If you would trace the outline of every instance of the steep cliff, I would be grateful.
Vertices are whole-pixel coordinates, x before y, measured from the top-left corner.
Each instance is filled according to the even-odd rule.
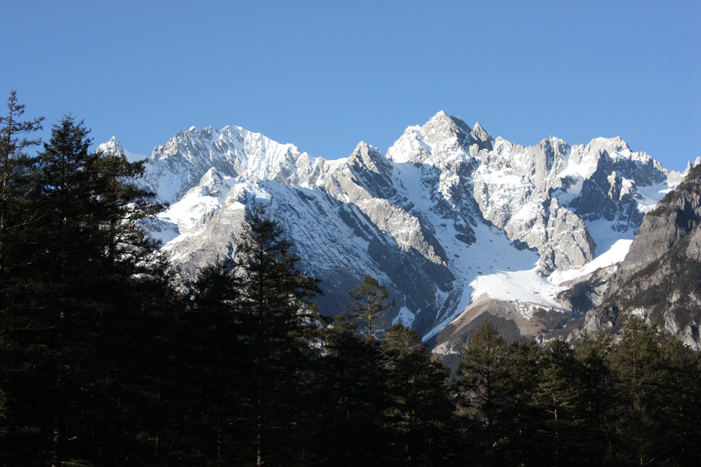
[[[671,335],[678,337],[694,349],[701,350],[701,339],[699,335],[699,325],[701,321],[701,163],[690,169],[684,181],[674,190],[667,194],[654,210],[645,215],[641,227],[617,272],[610,280],[602,303],[586,313],[581,330],[571,333],[570,338],[577,338],[584,332],[616,332],[633,315],[640,317]]]

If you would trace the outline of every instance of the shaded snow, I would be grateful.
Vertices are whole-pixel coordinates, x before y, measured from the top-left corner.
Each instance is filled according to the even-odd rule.
[[[402,307],[397,315],[393,321],[393,324],[399,323],[408,328],[412,328],[411,327],[415,319],[415,314],[405,307]]]
[[[667,183],[662,183],[644,187],[637,187],[637,191],[642,195],[642,199],[637,200],[638,204],[645,213],[653,209],[656,204],[669,192],[673,190],[674,186],[671,186]]]

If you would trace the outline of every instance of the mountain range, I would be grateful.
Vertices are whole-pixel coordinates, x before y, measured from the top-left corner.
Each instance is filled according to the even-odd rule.
[[[676,285],[670,277],[681,267],[698,272],[700,214],[697,166],[682,173],[667,170],[645,152],[635,152],[621,138],[597,138],[585,145],[572,145],[552,136],[533,146],[522,146],[491,135],[478,123],[471,126],[440,111],[422,126],[410,126],[386,153],[361,141],[348,158],[333,160],[312,157],[290,144],[281,144],[239,127],[196,129],[179,132],[146,159],[144,177],[136,181],[170,206],[145,226],[152,236],[162,241],[174,271],[186,285],[202,266],[235,255],[235,245],[247,207],[261,203],[282,226],[294,244],[304,270],[320,280],[324,294],[317,299],[322,313],[334,315],[344,310],[349,291],[365,274],[376,277],[397,303],[387,319],[412,327],[443,356],[456,354],[469,334],[488,317],[498,323],[503,335],[576,339],[585,333],[619,329],[626,313],[637,313],[683,339],[695,349],[701,349],[698,328],[701,317],[687,311],[701,300],[698,285]],[[137,158],[113,138],[98,149]],[[654,304],[635,299],[652,286],[671,294],[656,293]]]

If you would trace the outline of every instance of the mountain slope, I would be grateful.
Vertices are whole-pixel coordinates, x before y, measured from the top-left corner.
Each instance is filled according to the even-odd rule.
[[[653,323],[670,335],[678,337],[695,350],[701,350],[701,339],[699,335],[699,325],[701,321],[701,163],[689,170],[687,177],[676,189],[665,196],[655,209],[646,215],[628,253],[615,274],[608,283],[601,305],[591,310],[585,315],[582,329],[571,334],[571,338],[578,338],[584,332],[617,332],[631,315],[639,316],[649,323]]]
[[[629,244],[647,212],[681,179],[681,174],[667,171],[645,153],[633,152],[621,138],[596,139],[587,145],[571,146],[553,136],[530,148],[490,136],[478,123],[470,127],[458,118],[439,112],[424,125],[409,127],[386,154],[362,142],[348,158],[335,161],[313,158],[289,144],[283,145],[238,127],[183,131],[155,150],[147,162],[145,179],[139,181],[171,206],[147,227],[162,242],[182,280],[190,280],[199,267],[231,254],[238,230],[250,203],[266,203],[271,214],[286,228],[306,269],[321,280],[325,295],[319,299],[322,311],[332,315],[342,310],[348,291],[365,274],[373,275],[385,285],[398,304],[391,317],[413,327],[427,339],[435,339],[439,331],[460,316],[475,314],[470,304],[494,303],[523,335],[540,335],[576,316],[556,299],[563,283],[594,262],[611,261],[611,252]]]

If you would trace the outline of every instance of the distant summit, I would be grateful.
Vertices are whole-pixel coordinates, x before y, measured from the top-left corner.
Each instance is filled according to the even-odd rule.
[[[124,155],[129,162],[135,162],[147,159],[147,156],[142,155],[138,154],[132,153],[124,149],[124,148],[118,139],[113,135],[107,143],[103,143],[98,146],[97,150],[107,153],[115,153]]]
[[[615,263],[623,257],[648,212],[683,179],[684,174],[668,171],[644,152],[633,152],[621,138],[596,138],[586,145],[572,146],[554,136],[528,148],[489,134],[478,122],[471,127],[460,119],[440,111],[423,126],[409,126],[387,153],[361,142],[347,158],[330,162],[301,152],[293,145],[279,143],[239,127],[182,131],[153,151],[140,184],[157,194],[159,200],[171,204],[148,228],[154,237],[161,239],[178,276],[187,283],[199,268],[234,253],[234,244],[247,207],[262,202],[287,231],[306,270],[322,281],[321,312],[332,315],[342,311],[350,288],[367,274],[377,277],[397,302],[389,317],[412,327],[446,353],[456,352],[478,317],[486,313],[507,323],[514,335],[549,338],[553,331],[581,317],[588,309],[563,296],[569,284],[592,276],[588,265],[616,269]],[[126,153],[115,138],[104,147]]]

